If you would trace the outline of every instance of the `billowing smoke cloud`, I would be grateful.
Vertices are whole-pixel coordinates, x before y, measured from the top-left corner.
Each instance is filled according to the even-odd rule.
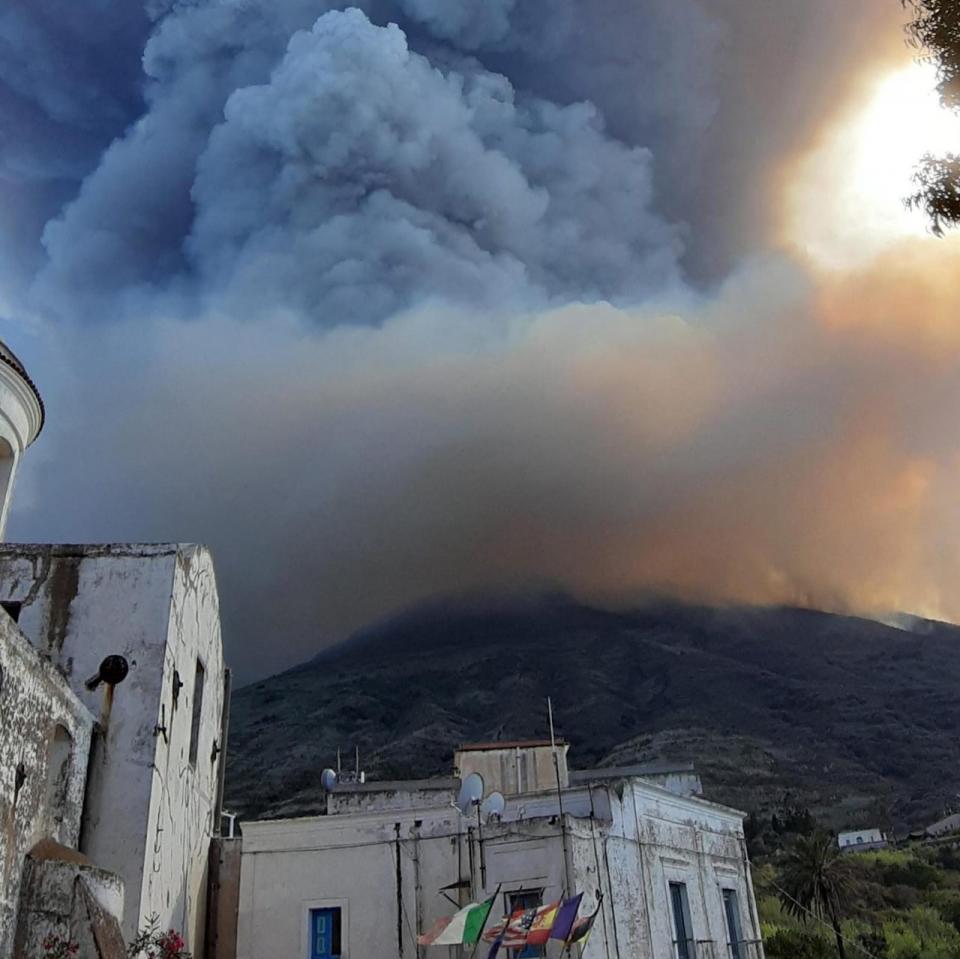
[[[948,317],[960,306],[960,284],[948,258],[892,273],[908,251],[859,275],[821,280],[784,261],[760,261],[730,279],[716,298],[627,310],[600,304],[488,319],[431,308],[395,317],[380,329],[350,327],[307,338],[296,321],[272,323],[269,349],[257,327],[222,318],[199,323],[153,320],[148,357],[126,357],[127,333],[116,327],[75,348],[89,380],[82,409],[60,412],[67,433],[59,458],[31,474],[36,509],[21,518],[50,536],[123,538],[133,528],[146,537],[206,538],[216,545],[234,661],[244,675],[293,663],[371,618],[446,590],[539,588],[559,583],[595,600],[628,601],[647,588],[715,601],[793,602],[872,612],[902,609],[959,616],[952,584],[960,573],[960,515],[955,506],[960,460],[952,418],[940,412],[960,404],[960,338]],[[909,330],[899,321],[905,308],[930,320]],[[69,509],[48,508],[69,487]]]
[[[198,287],[207,302],[222,293],[222,309],[263,317],[280,308],[294,309],[321,325],[378,321],[427,297],[477,305],[569,297],[633,297],[668,284],[676,277],[677,231],[650,212],[650,154],[606,137],[598,111],[586,102],[563,107],[542,100],[518,97],[507,79],[464,60],[458,69],[439,68],[410,50],[398,26],[375,27],[360,10],[321,15],[311,30],[296,31],[267,82],[236,88],[222,105],[222,89],[211,99],[225,119],[212,126],[207,106],[178,80],[128,138],[115,144],[61,219],[48,225],[45,238],[51,261],[39,280],[56,305],[91,290],[96,308],[128,287],[168,285],[173,277]],[[163,32],[148,53],[151,63],[162,62]],[[181,116],[189,98],[192,123]]]
[[[919,264],[908,246],[862,273],[827,276],[766,250],[782,224],[772,210],[782,165],[842,104],[862,73],[899,46],[898,10],[863,4],[854,16],[823,0],[788,13],[761,0],[520,4],[511,0],[373,0],[346,11],[325,0],[198,0],[118,12],[108,37],[50,1],[6,24],[7,41],[40,53],[69,32],[77,51],[29,79],[0,72],[0,168],[19,204],[34,204],[34,230],[1,229],[19,257],[0,272],[0,307],[29,322],[35,353],[11,336],[42,383],[50,413],[46,434],[27,460],[10,533],[26,538],[207,540],[216,552],[232,658],[242,677],[291,664],[370,619],[441,591],[559,585],[614,602],[654,589],[713,599],[808,602],[842,608],[953,612],[948,584],[958,574],[957,519],[947,507],[960,453],[940,412],[959,400],[951,316],[960,292],[942,278],[953,247]],[[903,336],[903,315],[928,317],[922,335]]]

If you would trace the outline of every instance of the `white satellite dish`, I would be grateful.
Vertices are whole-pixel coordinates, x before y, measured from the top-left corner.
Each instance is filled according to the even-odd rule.
[[[325,768],[321,774],[321,784],[325,791],[330,792],[336,785],[338,781],[337,773],[332,768]]]
[[[505,798],[500,792],[495,791],[483,800],[480,807],[480,813],[487,817],[494,816],[501,816],[505,808]]]
[[[472,807],[480,803],[483,796],[484,784],[482,777],[477,773],[470,773],[463,781],[458,798],[457,805],[461,812],[466,815]]]

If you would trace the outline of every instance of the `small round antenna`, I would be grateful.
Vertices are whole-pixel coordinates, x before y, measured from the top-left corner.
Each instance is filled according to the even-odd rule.
[[[471,773],[464,779],[459,793],[457,805],[463,814],[467,814],[472,807],[480,803],[483,796],[484,784],[482,777],[477,773]]]
[[[321,784],[325,791],[330,792],[336,786],[338,779],[337,773],[332,768],[325,768],[321,774]]]
[[[505,808],[505,799],[501,792],[495,791],[485,798],[481,804],[480,809],[481,814],[487,817],[494,816],[501,816]]]

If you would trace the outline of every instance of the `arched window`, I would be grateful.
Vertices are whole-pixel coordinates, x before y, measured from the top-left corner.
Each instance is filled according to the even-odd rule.
[[[66,814],[66,807],[72,763],[73,740],[68,730],[61,724],[56,724],[48,748],[48,754],[46,788],[46,808],[49,816],[50,832],[53,838],[60,839],[61,825]]]

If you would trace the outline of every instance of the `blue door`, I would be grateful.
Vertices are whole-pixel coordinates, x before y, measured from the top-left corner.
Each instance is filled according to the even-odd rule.
[[[310,948],[309,959],[337,959],[341,954],[340,908],[323,908],[310,910]]]

